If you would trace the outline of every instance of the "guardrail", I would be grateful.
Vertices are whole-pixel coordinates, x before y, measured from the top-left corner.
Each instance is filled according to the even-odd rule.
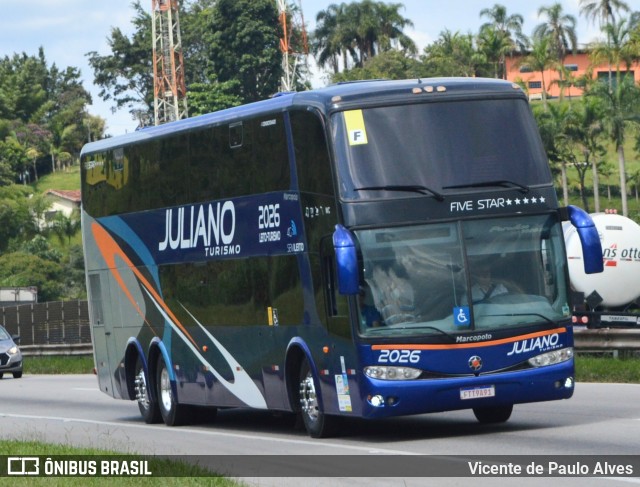
[[[575,348],[578,352],[597,351],[608,351],[615,352],[621,350],[640,351],[640,329],[618,329],[604,328],[600,329],[574,328],[574,344]],[[54,344],[32,345],[21,345],[20,348],[25,356],[56,355],[60,356],[83,355],[91,355],[93,350],[91,343],[84,343],[80,344]]]
[[[93,351],[93,347],[91,343],[84,343],[82,344],[54,344],[32,345],[20,345],[20,349],[24,356],[85,356],[92,355]]]
[[[636,351],[640,350],[640,329],[630,328],[611,328],[589,329],[574,328],[574,344],[577,351],[610,351],[627,350]]]

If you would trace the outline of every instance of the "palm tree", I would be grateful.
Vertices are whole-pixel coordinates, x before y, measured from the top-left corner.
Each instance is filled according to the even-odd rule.
[[[607,43],[597,43],[592,46],[592,53],[591,57],[594,64],[598,64],[603,61],[607,61],[610,67],[615,67],[616,77],[616,82],[619,82],[621,63],[625,65],[628,72],[634,60],[640,53],[637,53],[635,47],[632,42],[633,32],[626,19],[621,19],[619,22],[609,23],[605,25],[603,29],[607,34]],[[609,75],[611,85],[612,71],[610,68]]]
[[[556,64],[556,58],[551,49],[551,39],[548,37],[543,37],[539,38],[534,38],[531,52],[526,56],[520,59],[518,63],[519,66],[526,66],[534,72],[540,72],[541,76],[542,90],[542,98],[545,111],[548,109],[544,72],[552,67]]]
[[[41,155],[40,151],[36,148],[35,147],[31,147],[26,150],[26,155],[31,161],[32,159],[32,164],[34,172],[34,179],[36,183],[38,181],[37,160]]]
[[[607,182],[607,199],[609,203],[612,199],[611,192],[611,188],[610,179],[613,175],[615,171],[613,166],[607,162],[603,162],[598,165],[598,171],[603,177]]]
[[[575,51],[577,48],[576,19],[572,15],[563,13],[561,4],[557,3],[549,7],[542,6],[538,10],[538,16],[546,15],[547,20],[535,27],[533,34],[535,38],[550,37],[551,41],[551,46],[555,53],[559,61],[563,61],[569,49]]]
[[[351,56],[357,67],[362,67],[365,62],[379,53],[399,47],[408,52],[415,53],[417,49],[414,42],[403,32],[404,28],[413,26],[412,21],[401,16],[399,12],[403,4],[390,4],[368,0],[347,4],[332,4],[325,10],[320,12],[316,17],[318,25],[313,36],[313,51],[317,57],[318,64],[323,67],[329,63],[336,74],[339,70],[338,58],[342,57],[344,70],[347,70],[347,53]]]
[[[629,12],[630,9],[627,3],[621,0],[579,0],[580,10],[580,14],[593,21],[598,20],[600,28],[604,27],[608,23],[615,23],[615,18],[614,11],[622,11]]]
[[[557,103],[550,105],[542,112],[538,111],[534,112],[539,128],[545,151],[553,169],[555,165],[560,170],[564,204],[567,205],[569,201],[568,189],[567,162],[572,161],[571,146],[571,140],[568,133],[569,129],[568,123],[570,119],[569,114],[570,105]]]
[[[67,240],[67,244],[70,245],[71,239],[81,228],[81,219],[78,211],[74,210],[68,217],[61,212],[58,212],[54,218],[53,231],[58,237],[61,242],[64,242],[65,237]]]
[[[379,25],[378,46],[380,52],[385,52],[395,48],[400,47],[405,51],[412,54],[417,54],[417,48],[414,41],[403,32],[403,29],[414,26],[413,22],[409,19],[402,17],[399,12],[399,8],[403,8],[403,4],[387,4],[383,2],[378,2],[377,7],[377,13]]]
[[[626,177],[626,166],[624,145],[630,123],[640,124],[640,87],[636,86],[633,79],[624,76],[614,88],[604,83],[595,83],[587,94],[598,99],[602,109],[602,120],[606,131],[609,137],[614,144],[618,155],[618,167],[620,179],[620,188],[622,203],[622,212],[624,216],[628,216]]]
[[[535,27],[533,34],[534,38],[550,37],[551,47],[560,65],[564,65],[564,60],[569,49],[573,51],[577,49],[576,18],[571,15],[563,13],[562,5],[559,2],[549,7],[542,6],[538,10],[538,16],[545,15],[547,20]],[[563,82],[562,71],[559,71],[560,82]]]
[[[582,98],[580,103],[572,105],[567,126],[567,133],[574,147],[574,166],[578,173],[580,186],[580,192],[584,209],[589,211],[585,188],[585,180],[587,171],[591,166],[593,173],[593,183],[595,212],[598,212],[600,207],[599,201],[597,171],[597,160],[607,152],[601,141],[605,135],[598,103],[594,100],[589,98]]]
[[[322,69],[329,63],[335,74],[339,72],[339,57],[344,54],[342,46],[338,38],[338,18],[344,8],[344,4],[339,5],[335,4],[330,4],[326,10],[321,10],[316,17],[317,26],[312,36],[312,50],[316,58],[318,64]]]
[[[491,26],[485,26],[480,32],[477,38],[478,50],[485,56],[487,60],[493,67],[493,78],[502,78],[502,73],[501,66],[504,66],[504,61],[505,55],[512,51],[512,41],[503,33]]]
[[[492,8],[485,8],[480,11],[480,17],[485,17],[489,18],[490,22],[486,23],[481,26],[481,31],[488,27],[493,27],[496,31],[500,32],[509,39],[513,46],[511,52],[517,47],[522,51],[528,46],[529,42],[527,38],[522,32],[522,27],[524,20],[523,16],[519,14],[507,15],[507,10],[505,6],[496,3]],[[501,60],[502,72],[502,77],[506,78],[504,55]]]

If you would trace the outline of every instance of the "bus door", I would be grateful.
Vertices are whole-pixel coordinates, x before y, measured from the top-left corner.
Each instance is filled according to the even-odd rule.
[[[104,392],[115,397],[117,390],[114,386],[114,371],[111,370],[110,365],[119,363],[116,353],[115,337],[113,333],[113,318],[109,304],[111,300],[108,271],[100,271],[89,274],[88,279],[90,300],[89,307],[91,318],[91,329],[94,351],[94,360],[100,389]]]

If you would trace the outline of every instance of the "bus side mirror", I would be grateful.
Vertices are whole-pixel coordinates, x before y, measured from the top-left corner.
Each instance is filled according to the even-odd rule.
[[[572,205],[567,206],[569,222],[575,227],[580,240],[583,254],[584,269],[586,274],[603,273],[603,253],[600,238],[596,227],[590,215],[580,208]]]
[[[339,293],[343,295],[357,295],[359,291],[359,278],[357,254],[355,240],[353,234],[343,226],[338,224],[333,235],[333,243],[336,256],[337,277]]]

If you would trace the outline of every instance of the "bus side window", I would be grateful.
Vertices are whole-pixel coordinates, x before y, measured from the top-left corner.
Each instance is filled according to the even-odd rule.
[[[325,297],[327,317],[348,316],[348,309],[347,298],[339,294],[338,289],[335,253],[332,242],[332,237],[329,236],[322,239],[321,248],[321,256],[323,280],[323,285],[325,293]]]
[[[324,287],[325,291],[326,305],[327,316],[332,317],[338,315],[337,298],[337,286],[335,264],[335,258],[330,255],[323,255],[322,262]]]
[[[229,125],[229,144],[230,148],[240,148],[243,144],[243,126],[242,122],[238,122]]]
[[[332,241],[332,236],[327,236],[321,240],[321,256],[322,277],[325,300],[325,307],[327,319],[325,324],[329,333],[336,336],[351,339],[352,335],[350,320],[348,298],[340,294],[338,290],[335,253]]]

